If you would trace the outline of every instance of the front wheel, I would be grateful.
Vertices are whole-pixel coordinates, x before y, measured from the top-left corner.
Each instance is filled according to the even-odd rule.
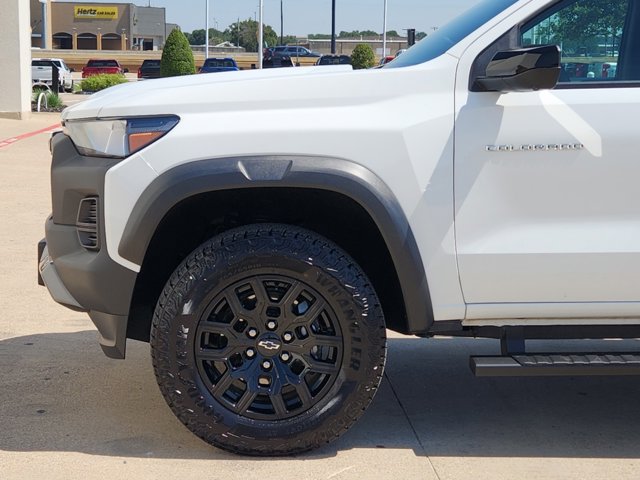
[[[382,377],[386,352],[384,317],[373,287],[355,261],[335,244],[310,231],[283,225],[264,224],[244,227],[216,236],[193,251],[171,276],[157,304],[151,332],[151,352],[156,376],[163,395],[177,417],[194,433],[211,444],[233,452],[254,455],[285,455],[309,450],[337,438],[357,420],[372,400]]]

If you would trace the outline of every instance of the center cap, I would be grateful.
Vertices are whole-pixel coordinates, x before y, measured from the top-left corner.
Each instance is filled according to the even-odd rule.
[[[282,343],[277,335],[273,334],[268,334],[261,337],[257,344],[257,348],[261,355],[267,357],[271,357],[275,356],[279,354],[282,346]]]

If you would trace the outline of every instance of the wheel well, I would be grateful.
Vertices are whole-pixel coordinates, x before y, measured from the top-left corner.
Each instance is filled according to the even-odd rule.
[[[137,279],[132,300],[127,331],[127,337],[148,342],[153,312],[157,300],[168,278],[183,259],[200,244],[219,233],[231,228],[254,223],[280,223],[300,226],[320,234],[336,243],[354,258],[371,280],[381,302],[388,328],[403,333],[408,332],[407,317],[404,301],[398,277],[391,257],[381,233],[373,220],[363,207],[345,195],[325,190],[290,188],[254,188],[210,192],[192,196],[175,205],[165,216],[158,227],[149,245]]]

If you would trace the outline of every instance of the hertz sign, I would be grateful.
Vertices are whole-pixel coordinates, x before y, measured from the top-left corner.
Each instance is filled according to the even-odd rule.
[[[77,19],[89,19],[110,20],[114,20],[118,19],[118,7],[106,7],[84,6],[74,6],[74,17]]]

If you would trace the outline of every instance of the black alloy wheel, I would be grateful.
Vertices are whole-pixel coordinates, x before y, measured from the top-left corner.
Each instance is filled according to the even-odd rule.
[[[211,303],[202,316],[197,329],[195,357],[200,375],[209,390],[216,400],[237,414],[256,419],[279,420],[291,417],[309,409],[324,397],[339,373],[342,362],[342,341],[341,330],[334,311],[321,295],[301,280],[279,275],[263,275],[242,280],[224,289]]]
[[[334,243],[312,232],[292,226],[273,224],[256,224],[229,231],[206,242],[191,253],[170,277],[156,307],[151,332],[151,352],[157,380],[165,399],[176,415],[192,432],[211,444],[233,452],[252,455],[288,455],[318,447],[340,436],[360,417],[374,396],[382,377],[386,353],[384,317],[372,285],[355,261]]]

